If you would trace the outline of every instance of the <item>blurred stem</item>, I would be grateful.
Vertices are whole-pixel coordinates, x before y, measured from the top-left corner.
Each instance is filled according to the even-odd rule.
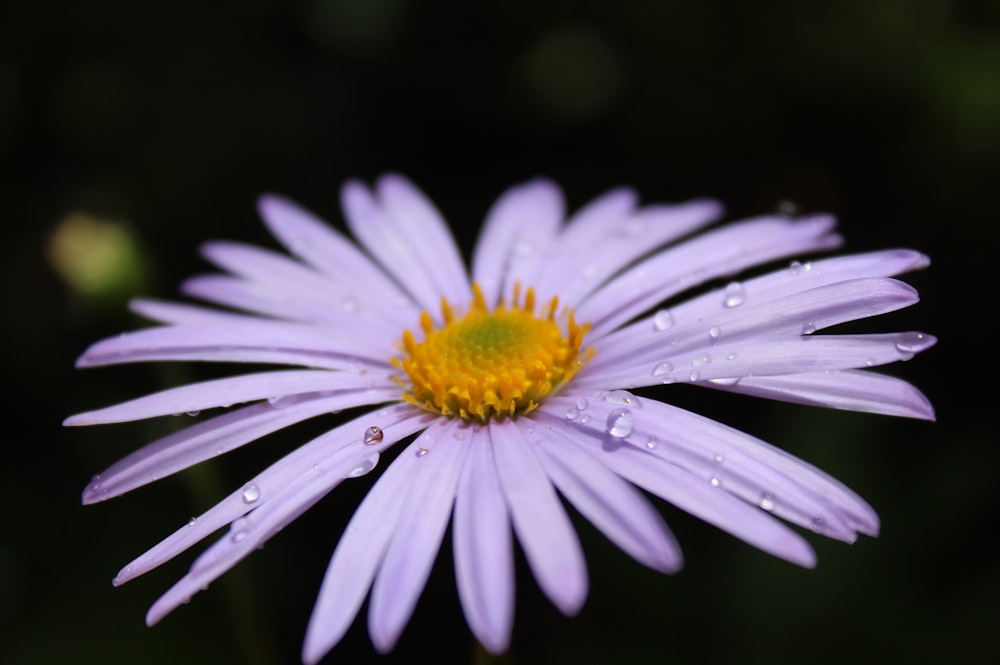
[[[472,659],[472,665],[509,665],[512,661],[509,650],[499,655],[491,654],[478,640],[474,640]]]
[[[235,643],[241,646],[241,662],[251,665],[275,665],[280,663],[273,635],[266,620],[266,613],[261,609],[267,606],[261,602],[248,572],[238,565],[224,575],[216,582],[221,590]],[[184,476],[187,487],[195,505],[213,505],[224,492],[217,464],[207,461],[191,468]]]

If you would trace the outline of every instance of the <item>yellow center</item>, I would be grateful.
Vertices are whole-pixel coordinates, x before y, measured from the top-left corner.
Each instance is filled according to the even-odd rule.
[[[570,310],[560,314],[566,332],[556,322],[557,298],[553,298],[541,316],[535,316],[535,293],[529,288],[521,301],[519,286],[515,286],[512,305],[508,307],[503,300],[490,312],[480,287],[473,284],[474,299],[468,311],[459,318],[446,299],[442,299],[443,326],[437,328],[428,312],[422,312],[420,322],[425,339],[418,342],[410,330],[404,331],[402,343],[405,354],[391,362],[405,373],[409,381],[401,380],[408,388],[402,396],[404,400],[431,412],[483,423],[493,418],[515,417],[534,410],[542,400],[569,380],[593,354],[592,348],[581,351],[581,344],[590,324],[577,325]]]

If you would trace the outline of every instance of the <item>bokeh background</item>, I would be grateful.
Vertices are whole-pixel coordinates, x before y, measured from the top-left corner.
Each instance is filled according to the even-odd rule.
[[[751,431],[826,469],[865,496],[884,519],[882,536],[849,546],[813,538],[821,563],[810,572],[775,560],[657,501],[684,546],[688,566],[674,578],[645,570],[580,521],[593,587],[580,617],[566,620],[543,598],[521,560],[514,642],[503,663],[698,663],[987,662],[996,657],[1000,579],[997,555],[996,343],[990,328],[997,302],[995,185],[1000,177],[1000,3],[988,0],[878,0],[822,3],[623,0],[619,2],[409,2],[405,0],[71,1],[4,2],[0,14],[0,177],[5,426],[0,491],[5,516],[0,538],[0,660],[4,663],[296,663],[314,595],[340,531],[374,476],[347,483],[243,564],[152,630],[143,625],[144,610],[191,563],[191,554],[117,590],[109,582],[120,566],[335,418],[291,430],[107,504],[82,508],[78,494],[90,477],[132,449],[177,425],[176,420],[70,431],[59,426],[65,415],[214,374],[204,366],[143,366],[74,371],[73,360],[90,342],[142,324],[124,306],[131,295],[174,296],[182,278],[207,269],[196,253],[202,240],[227,237],[274,247],[255,215],[255,198],[264,190],[285,193],[339,225],[338,188],[345,179],[395,170],[408,174],[438,202],[467,250],[487,207],[506,186],[543,173],[562,183],[573,208],[614,185],[633,184],[649,202],[718,196],[734,218],[787,207],[838,214],[850,251],[907,245],[932,255],[934,266],[908,278],[925,297],[919,306],[870,324],[877,330],[922,329],[940,336],[940,345],[912,362],[888,368],[922,387],[939,409],[935,424],[761,402],[678,387],[664,397]],[[375,655],[361,618],[327,662],[486,662],[463,625],[447,543],[411,623],[391,656]]]

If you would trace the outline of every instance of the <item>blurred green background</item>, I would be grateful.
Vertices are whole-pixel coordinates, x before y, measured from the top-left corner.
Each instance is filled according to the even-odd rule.
[[[714,196],[727,203],[730,218],[774,210],[785,201],[839,215],[849,251],[908,245],[932,255],[932,269],[909,277],[925,297],[922,305],[872,323],[877,330],[923,329],[942,338],[939,346],[911,363],[888,368],[922,387],[939,409],[935,424],[769,403],[679,388],[663,396],[768,439],[827,470],[866,497],[883,517],[883,535],[848,546],[813,538],[821,563],[811,572],[775,560],[661,503],[688,557],[685,571],[671,578],[643,569],[581,522],[593,586],[580,617],[566,620],[545,600],[521,562],[511,663],[698,663],[987,662],[996,657],[1000,577],[997,546],[996,343],[985,341],[996,304],[997,182],[1000,177],[1000,3],[987,0],[872,0],[865,2],[435,2],[395,0],[91,1],[5,2],[0,10],[0,198],[5,204],[0,285],[8,389],[1,490],[7,525],[0,536],[0,663],[294,663],[326,561],[371,476],[339,489],[221,581],[151,630],[142,625],[146,607],[190,565],[190,554],[118,590],[109,584],[119,567],[332,420],[305,425],[107,504],[82,508],[78,496],[91,475],[177,423],[154,422],[79,430],[61,429],[64,416],[214,373],[204,366],[143,366],[74,371],[73,360],[90,342],[142,324],[124,306],[133,294],[173,297],[182,278],[208,268],[196,255],[200,241],[221,237],[274,246],[253,211],[259,192],[281,191],[340,225],[337,188],[346,179],[395,170],[408,174],[441,206],[467,251],[488,205],[507,185],[544,173],[563,184],[572,208],[616,184],[634,184],[648,202]],[[472,663],[478,658],[459,609],[447,543],[410,625],[391,656],[375,656],[361,618],[327,662]]]

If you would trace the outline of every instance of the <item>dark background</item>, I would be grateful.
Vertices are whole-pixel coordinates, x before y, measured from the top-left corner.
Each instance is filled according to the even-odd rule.
[[[762,436],[829,471],[866,497],[883,517],[883,535],[848,546],[812,537],[821,563],[811,572],[777,561],[657,501],[684,547],[687,569],[671,578],[641,568],[581,522],[592,582],[591,595],[579,618],[565,619],[543,598],[521,561],[511,663],[970,662],[995,658],[1000,578],[996,532],[998,450],[994,423],[997,343],[991,326],[997,302],[995,185],[1000,175],[1000,3],[983,0],[871,0],[867,2],[553,2],[411,3],[400,0],[69,2],[4,2],[0,11],[0,197],[4,212],[1,272],[6,388],[0,555],[0,661],[7,663],[296,663],[313,597],[340,532],[372,477],[347,484],[199,597],[151,630],[142,625],[145,608],[190,565],[191,554],[117,590],[109,584],[118,568],[302,440],[336,421],[307,424],[107,504],[82,508],[78,496],[91,475],[175,424],[158,422],[73,430],[59,427],[64,416],[214,373],[205,366],[141,366],[74,371],[72,361],[92,341],[141,325],[124,307],[129,295],[173,296],[181,279],[207,267],[196,257],[199,242],[220,236],[273,246],[253,210],[260,191],[284,192],[340,225],[337,189],[344,180],[396,169],[409,175],[439,203],[467,250],[488,204],[508,185],[542,173],[562,183],[572,208],[614,185],[633,184],[649,202],[713,196],[727,203],[730,218],[774,210],[784,201],[837,214],[851,251],[906,245],[932,255],[934,266],[908,278],[924,295],[920,306],[872,323],[868,330],[923,329],[942,338],[936,349],[890,371],[920,385],[939,410],[935,424],[798,407],[679,388],[665,397]],[[390,657],[374,655],[361,617],[328,662],[470,662],[480,658],[460,614],[447,541],[413,619]],[[70,271],[106,248],[96,274]]]

